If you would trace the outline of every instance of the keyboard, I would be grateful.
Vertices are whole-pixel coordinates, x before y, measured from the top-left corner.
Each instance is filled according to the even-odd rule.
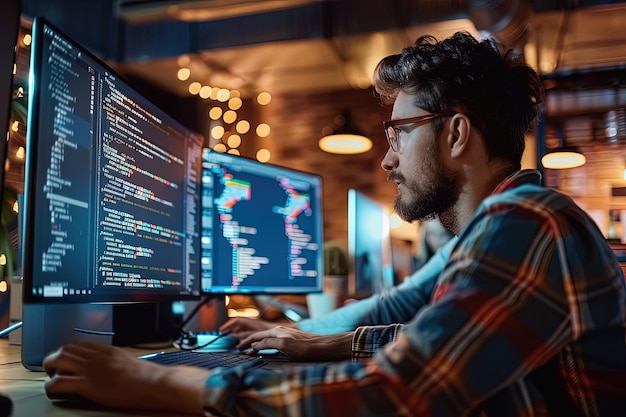
[[[198,367],[206,369],[212,369],[220,367],[225,368],[229,368],[241,365],[248,367],[261,367],[266,363],[259,357],[251,356],[237,352],[203,352],[189,351],[181,350],[183,351],[165,352],[141,356],[140,358],[156,363],[168,366],[179,365],[184,365]]]

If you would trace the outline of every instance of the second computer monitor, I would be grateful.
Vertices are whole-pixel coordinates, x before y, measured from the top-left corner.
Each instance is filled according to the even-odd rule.
[[[365,297],[394,285],[394,278],[389,221],[389,217],[384,207],[360,192],[352,189],[348,193],[348,242],[350,259],[349,282],[349,293],[356,296]]]
[[[323,227],[322,204],[322,178],[317,175],[268,164],[228,154],[220,153],[205,149],[203,153],[202,179],[201,260],[201,282],[203,293],[305,293],[321,291],[323,274]]]

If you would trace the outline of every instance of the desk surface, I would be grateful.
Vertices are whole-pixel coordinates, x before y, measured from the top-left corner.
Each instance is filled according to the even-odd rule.
[[[13,403],[13,412],[12,417],[46,417],[50,416],[59,417],[106,417],[121,416],[144,417],[152,416],[165,417],[174,417],[169,413],[116,412],[102,409],[85,408],[85,404],[72,406],[70,402],[58,403],[53,402],[45,395],[44,384],[48,376],[43,372],[36,372],[28,370],[21,365],[21,346],[8,344],[8,339],[0,339],[0,393],[10,398]],[[266,358],[266,364],[264,369],[280,369],[286,366],[299,366],[306,363],[300,362],[291,362],[278,357],[272,359]],[[126,348],[138,356],[146,354],[153,351],[148,349]],[[155,351],[160,351],[164,349],[154,348]]]
[[[63,417],[79,416],[92,417],[131,416],[137,417],[146,416],[154,416],[155,414],[135,413],[131,414],[81,408],[71,408],[55,404],[49,400],[44,391],[44,383],[48,376],[43,372],[37,372],[29,371],[21,365],[21,347],[16,345],[10,345],[7,339],[0,339],[0,393],[10,398],[13,402],[13,412],[12,417],[42,417],[46,416]],[[160,413],[155,415],[167,417],[167,414]],[[148,351],[142,350],[139,354],[144,354]]]

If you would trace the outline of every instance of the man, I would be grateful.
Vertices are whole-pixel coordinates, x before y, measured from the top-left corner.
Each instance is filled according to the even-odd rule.
[[[390,147],[381,164],[398,187],[395,209],[407,222],[435,216],[458,237],[427,304],[416,308],[413,319],[390,336],[389,342],[370,359],[290,368],[281,373],[242,368],[208,371],[185,367],[163,367],[142,361],[115,347],[89,344],[67,346],[45,359],[44,366],[51,378],[46,384],[47,395],[76,394],[108,406],[200,413],[202,409],[216,415],[349,416],[411,415],[420,416],[622,416],[626,407],[626,291],[620,266],[593,221],[570,198],[540,186],[537,171],[519,171],[525,133],[535,118],[542,99],[541,83],[535,72],[509,53],[502,54],[492,42],[480,42],[463,32],[440,42],[426,36],[400,54],[383,59],[376,70],[375,85],[382,98],[393,101],[392,120],[384,124]],[[368,341],[383,345],[385,338]]]

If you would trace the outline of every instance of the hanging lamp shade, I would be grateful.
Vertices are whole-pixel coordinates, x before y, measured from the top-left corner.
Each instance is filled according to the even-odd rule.
[[[547,153],[542,157],[541,162],[544,167],[550,169],[565,169],[578,167],[584,165],[586,162],[586,157],[575,147],[561,146]]]
[[[337,118],[340,120],[339,126],[323,137],[319,140],[318,145],[325,152],[336,154],[357,154],[369,151],[373,145],[371,140],[352,125],[348,112],[344,111],[342,115]]]
[[[549,150],[541,157],[541,163],[545,168],[552,169],[568,169],[583,166],[586,162],[586,158],[578,148],[567,144],[565,129],[563,125],[558,124],[547,128],[545,140]]]

